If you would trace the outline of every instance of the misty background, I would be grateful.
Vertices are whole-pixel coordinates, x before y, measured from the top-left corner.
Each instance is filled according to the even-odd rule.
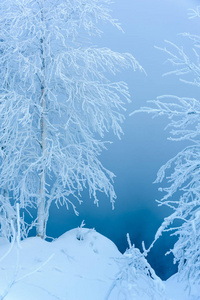
[[[165,162],[183,148],[184,143],[167,141],[168,131],[164,129],[168,121],[163,118],[152,119],[150,115],[144,114],[137,114],[130,117],[129,114],[140,107],[146,105],[146,102],[164,94],[174,94],[181,96],[198,97],[198,89],[180,82],[177,77],[173,76],[162,77],[162,74],[170,70],[170,65],[165,63],[167,56],[161,51],[157,50],[154,46],[165,47],[164,40],[168,40],[187,47],[188,40],[178,34],[182,32],[197,33],[198,27],[196,19],[188,20],[188,9],[196,7],[200,1],[190,0],[115,0],[112,6],[112,16],[119,20],[125,33],[121,32],[109,25],[103,26],[104,33],[101,39],[94,39],[94,44],[100,47],[107,47],[119,52],[129,52],[136,58],[145,70],[148,76],[138,71],[134,72],[130,70],[120,73],[115,80],[123,80],[128,83],[132,100],[132,104],[127,104],[126,119],[123,125],[124,134],[119,141],[113,134],[106,135],[104,140],[110,140],[114,142],[108,145],[108,150],[103,152],[100,159],[104,166],[116,174],[114,185],[117,197],[114,211],[106,195],[100,195],[99,208],[93,204],[93,199],[89,199],[87,191],[82,196],[83,202],[81,206],[77,205],[79,216],[75,215],[72,209],[67,211],[65,207],[58,209],[52,204],[47,230],[47,236],[57,237],[66,231],[79,226],[84,219],[87,227],[94,228],[100,233],[111,239],[123,253],[128,246],[125,234],[130,233],[131,241],[140,249],[143,240],[147,248],[153,240],[156,231],[169,211],[166,207],[158,207],[155,200],[161,198],[162,193],[158,192],[159,185],[153,184],[158,170]],[[149,256],[148,260],[157,273],[162,279],[166,279],[176,271],[172,255],[165,256],[165,252],[169,250],[173,245],[175,238],[171,238],[166,234],[156,243]]]

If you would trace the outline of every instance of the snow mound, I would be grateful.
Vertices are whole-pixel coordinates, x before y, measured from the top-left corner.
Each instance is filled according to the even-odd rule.
[[[118,267],[115,259],[121,257],[122,255],[111,241],[95,231],[90,229],[81,228],[72,230],[64,234],[56,240],[50,243],[43,240],[37,237],[27,239],[21,242],[21,250],[15,245],[11,251],[0,264],[0,294],[2,295],[8,291],[7,295],[2,299],[9,300],[51,300],[55,299],[68,300],[103,300],[118,271]],[[0,258],[10,249],[8,244],[3,243],[0,249]]]
[[[192,285],[190,289],[187,287],[188,283],[187,281],[180,280],[180,275],[176,274],[171,277],[165,282],[166,290],[168,296],[170,300],[200,300],[200,286],[198,285]]]
[[[161,300],[162,296],[159,299],[154,292],[157,284],[160,286],[162,282],[152,274],[146,277],[145,272],[148,273],[149,267],[139,250],[132,248],[126,251],[124,255],[120,253],[114,243],[92,229],[78,228],[67,232],[53,242],[48,242],[36,237],[28,238],[20,243],[20,248],[17,244],[13,244],[13,247],[4,240],[0,238],[0,300],[109,300],[148,300],[157,299]],[[166,282],[167,291],[168,295],[167,300],[199,300],[199,297],[187,297],[183,286],[179,284],[181,291],[178,292],[176,278],[174,277]]]

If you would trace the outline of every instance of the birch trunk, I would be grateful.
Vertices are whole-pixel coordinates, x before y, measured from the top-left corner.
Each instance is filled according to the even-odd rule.
[[[45,48],[45,28],[44,11],[45,1],[43,0],[42,3],[43,6],[41,10],[41,21],[43,28],[43,35],[41,39],[40,38],[41,48],[41,57],[42,63],[41,72],[42,76],[41,81],[41,106],[42,110],[40,123],[41,137],[41,154],[43,163],[40,176],[40,181],[39,192],[38,205],[37,226],[37,236],[44,238],[46,237],[45,226],[45,197],[46,175],[45,158],[46,152],[46,144],[47,130],[45,117],[46,111],[46,97],[45,92],[46,94],[45,73],[46,69]]]

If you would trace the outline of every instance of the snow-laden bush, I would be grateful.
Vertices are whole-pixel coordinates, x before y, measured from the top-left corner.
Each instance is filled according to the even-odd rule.
[[[123,255],[122,257],[117,260],[119,267],[119,271],[112,285],[107,294],[106,300],[114,293],[118,294],[120,300],[122,299],[131,300],[135,299],[148,300],[162,300],[166,299],[165,292],[165,288],[162,282],[150,265],[147,261],[143,252],[142,254],[139,249],[135,248],[135,246],[131,244],[129,236],[127,234],[129,247]]]

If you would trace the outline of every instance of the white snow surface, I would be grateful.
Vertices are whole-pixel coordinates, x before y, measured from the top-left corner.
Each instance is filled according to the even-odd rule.
[[[189,290],[187,283],[187,281],[182,281],[179,275],[177,274],[176,274],[171,277],[165,282],[166,292],[167,295],[169,300],[200,300],[200,287],[199,285],[191,286],[191,288]]]
[[[119,271],[119,266],[117,262],[122,256],[113,242],[92,229],[80,228],[82,229],[74,229],[67,232],[53,242],[47,242],[38,237],[28,238],[20,243],[21,247],[20,249],[16,243],[9,253],[7,252],[11,245],[0,237],[0,300],[53,300],[57,299],[62,300],[104,300],[110,289]],[[198,296],[189,297],[181,284],[177,285],[177,279],[174,275],[166,284],[166,288],[169,300],[195,300],[200,299]],[[126,298],[115,289],[110,294],[108,300],[122,300]],[[153,299],[141,295],[133,299],[140,300],[148,300]],[[1,259],[4,255],[3,261]]]

